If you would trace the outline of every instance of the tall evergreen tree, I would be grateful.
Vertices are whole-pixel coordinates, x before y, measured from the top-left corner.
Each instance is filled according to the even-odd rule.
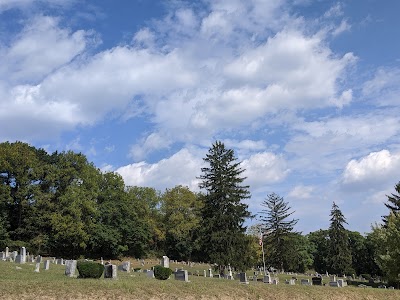
[[[199,178],[202,180],[199,187],[207,192],[203,196],[204,206],[202,210],[202,226],[201,238],[202,248],[204,252],[204,259],[222,266],[231,264],[241,268],[245,268],[244,253],[251,244],[250,240],[245,235],[245,227],[243,226],[245,219],[251,216],[248,210],[248,205],[241,201],[250,197],[249,186],[243,185],[245,178],[241,176],[245,169],[241,169],[233,150],[225,148],[225,146],[222,142],[218,141],[211,146],[204,160],[209,166],[201,168],[202,174]]]
[[[352,258],[351,251],[349,243],[348,231],[344,228],[344,224],[347,224],[346,220],[344,216],[338,206],[333,201],[333,204],[330,216],[331,216],[331,223],[329,229],[329,237],[330,241],[329,243],[330,249],[329,253],[330,257],[329,264],[329,273],[341,274],[346,273],[350,274],[354,273],[352,266]]]
[[[287,202],[284,202],[283,198],[276,194],[273,193],[268,195],[264,202],[261,205],[266,208],[260,213],[264,216],[260,218],[264,224],[263,233],[266,247],[268,251],[267,260],[271,266],[282,269],[288,268],[288,259],[287,255],[289,250],[290,241],[294,228],[298,221],[297,219],[287,220],[294,212],[290,212],[291,207],[289,207]]]
[[[395,190],[397,193],[398,194],[392,193],[391,195],[387,195],[387,203],[385,203],[385,205],[390,211],[391,212],[396,215],[399,214],[400,210],[400,182],[398,182],[395,186]],[[384,219],[382,219],[386,227],[389,215],[381,217]]]

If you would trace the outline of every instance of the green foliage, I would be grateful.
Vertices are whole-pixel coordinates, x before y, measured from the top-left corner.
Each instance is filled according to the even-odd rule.
[[[165,247],[166,253],[170,258],[180,260],[191,260],[192,254],[197,247],[195,236],[200,224],[201,216],[201,209],[204,203],[200,200],[199,196],[190,191],[188,187],[177,186],[172,189],[167,189],[162,196],[161,212],[163,215],[163,222],[166,240],[165,241]]]
[[[221,266],[241,264],[246,265],[242,255],[249,249],[242,246],[250,247],[250,244],[245,242],[245,228],[243,225],[245,219],[251,216],[248,210],[248,206],[241,201],[250,197],[249,187],[242,184],[245,178],[240,176],[244,171],[236,161],[234,151],[230,149],[226,149],[222,142],[217,141],[212,145],[203,161],[209,165],[201,169],[202,175],[198,178],[202,180],[199,186],[206,192],[202,197],[204,204],[202,211],[202,216],[201,229],[199,233],[201,242],[202,255],[199,259],[215,263]]]
[[[170,268],[166,268],[159,265],[155,266],[154,267],[154,275],[156,279],[163,280],[167,280],[170,276],[172,274],[172,270]]]
[[[77,267],[79,274],[79,278],[92,278],[96,279],[100,278],[103,274],[104,270],[104,266],[102,264],[94,262],[88,261],[78,261],[77,263]]]
[[[387,196],[387,203],[385,203],[385,205],[389,210],[389,211],[395,215],[398,215],[400,212],[400,182],[399,182],[395,185],[395,189],[396,193],[392,193],[392,194]],[[389,215],[385,216],[383,216],[383,221],[386,226],[388,219]]]
[[[300,267],[304,263],[300,263],[298,255],[291,257],[293,251],[293,246],[299,246],[300,240],[295,238],[299,237],[293,233],[293,229],[298,220],[295,219],[287,220],[294,212],[289,212],[291,208],[288,205],[283,198],[276,194],[273,193],[268,195],[262,205],[265,209],[262,210],[260,219],[263,223],[263,229],[262,227],[264,245],[267,245],[267,260],[269,265],[281,269],[291,270],[301,268],[302,270],[305,266]]]
[[[390,281],[395,283],[400,281],[400,276],[399,278],[400,270],[400,247],[399,249],[400,241],[400,216],[391,212],[387,219],[387,222],[384,226],[378,225],[374,227],[372,232],[370,235],[374,242],[377,247],[376,250],[376,261],[386,278]]]
[[[319,273],[325,273],[329,268],[329,248],[330,250],[329,241],[329,231],[320,229],[320,230],[310,233],[306,236],[309,242],[310,248],[310,252],[313,257],[313,269]]]
[[[342,213],[337,205],[334,202],[333,204],[330,216],[331,216],[331,222],[329,230],[329,256],[330,256],[328,268],[328,273],[339,274],[351,274],[355,272],[352,266],[352,258],[351,251],[349,245],[349,240],[347,230],[345,229],[343,224],[347,224],[345,219]]]

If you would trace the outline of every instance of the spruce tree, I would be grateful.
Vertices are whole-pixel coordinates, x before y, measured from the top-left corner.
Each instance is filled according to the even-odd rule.
[[[392,193],[391,195],[387,195],[388,201],[385,205],[393,214],[398,215],[400,211],[400,182],[398,182],[395,187],[395,192],[396,190],[397,194]],[[382,221],[383,221],[385,226],[387,225],[387,220],[389,216],[389,215],[381,217],[383,218]]]
[[[206,192],[203,196],[204,206],[202,210],[202,225],[201,240],[204,259],[210,262],[218,264],[222,267],[229,264],[241,268],[245,268],[246,262],[243,261],[244,254],[247,249],[249,242],[245,235],[245,227],[243,226],[245,219],[251,216],[248,210],[248,205],[241,201],[250,197],[249,186],[242,184],[246,177],[240,177],[244,170],[240,168],[240,164],[237,160],[232,149],[227,149],[222,142],[216,141],[209,150],[204,160],[209,166],[201,168],[202,175],[198,178],[202,180],[199,186]]]
[[[346,220],[344,216],[338,206],[333,201],[333,204],[330,216],[331,216],[331,223],[329,229],[330,248],[329,255],[329,272],[336,274],[353,273],[354,271],[352,268],[352,258],[351,251],[349,243],[349,239],[347,231],[344,227],[344,224],[347,224]]]
[[[294,228],[298,221],[297,219],[287,220],[293,213],[287,202],[284,202],[283,198],[276,194],[273,193],[268,195],[264,202],[261,205],[266,208],[260,213],[265,216],[260,218],[264,225],[263,228],[265,243],[267,251],[267,260],[270,265],[274,267],[279,268],[282,270],[287,267],[288,257],[286,257],[290,243],[290,239],[292,236]]]

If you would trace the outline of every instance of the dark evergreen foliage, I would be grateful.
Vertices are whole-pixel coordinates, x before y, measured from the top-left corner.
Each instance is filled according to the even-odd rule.
[[[104,266],[101,264],[96,262],[86,261],[81,261],[81,260],[77,262],[77,267],[79,274],[79,278],[92,278],[96,279],[100,278],[103,274],[104,270]]]
[[[394,186],[396,193],[392,193],[391,195],[387,195],[387,203],[385,203],[385,205],[390,211],[392,213],[396,215],[398,215],[400,211],[400,182],[399,182]],[[382,220],[386,227],[388,216],[388,215],[382,217]]]
[[[333,204],[330,216],[331,216],[331,223],[329,229],[329,258],[330,256],[328,268],[329,273],[338,274],[351,274],[355,272],[352,266],[352,257],[349,242],[348,231],[344,228],[344,224],[347,224],[346,220],[338,206],[333,201]]]
[[[232,149],[227,149],[222,142],[218,141],[211,146],[204,160],[209,165],[201,169],[202,172],[200,188],[206,191],[203,196],[204,206],[202,211],[201,242],[204,253],[204,260],[223,266],[230,264],[245,265],[242,254],[247,251],[248,243],[245,234],[245,228],[243,225],[245,219],[251,216],[248,210],[248,205],[241,201],[250,197],[249,186],[242,184],[246,177],[240,177],[244,170],[240,168],[240,163],[236,162],[236,158]]]
[[[155,266],[154,267],[154,276],[156,279],[163,280],[167,280],[170,276],[172,274],[172,270],[170,268],[166,268],[159,265]]]
[[[289,261],[290,257],[289,252],[292,248],[295,241],[290,239],[295,237],[294,234],[294,227],[298,221],[297,219],[287,220],[293,213],[287,202],[284,202],[283,198],[276,194],[274,193],[268,195],[262,205],[265,209],[262,210],[260,219],[263,223],[263,238],[266,245],[268,245],[268,262],[273,267],[281,269],[289,269],[293,268],[293,264],[289,267]]]

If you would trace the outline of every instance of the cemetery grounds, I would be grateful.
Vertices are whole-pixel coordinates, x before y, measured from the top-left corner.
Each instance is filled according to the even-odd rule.
[[[312,278],[304,276],[298,276],[298,282],[295,286],[284,284],[285,279],[290,279],[291,275],[279,275],[279,285],[272,285],[249,280],[249,284],[239,284],[239,280],[231,280],[189,275],[190,282],[174,281],[173,274],[169,280],[163,281],[148,277],[145,273],[135,272],[126,273],[119,270],[117,279],[85,279],[71,278],[64,275],[65,265],[50,264],[50,270],[44,270],[42,265],[39,273],[34,273],[35,263],[16,264],[12,262],[0,261],[0,299],[151,299],[155,300],[162,299],[256,299],[276,300],[297,299],[344,299],[348,300],[369,299],[400,299],[400,290],[395,290],[364,288],[350,286],[342,288],[338,288],[326,286],[301,286],[299,283],[301,278]],[[198,264],[192,267],[180,264],[170,263],[170,269],[183,268],[194,274],[198,271],[202,275],[204,270],[210,268],[207,264],[202,265]],[[131,269],[137,268],[148,269],[160,262],[156,260],[146,260],[146,264],[142,266],[135,260],[131,260]],[[114,264],[119,265],[123,262],[113,261]],[[253,273],[248,271],[249,276]]]

